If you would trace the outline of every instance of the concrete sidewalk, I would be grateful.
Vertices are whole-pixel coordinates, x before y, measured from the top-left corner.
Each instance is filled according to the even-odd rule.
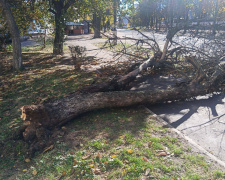
[[[160,117],[166,121],[175,128],[183,133],[190,138],[194,140],[197,144],[201,146],[209,152],[220,159],[221,161],[225,162],[225,94],[210,94],[212,95],[200,96],[195,99],[196,100],[178,102],[163,104],[159,104],[152,106],[147,107],[150,109]]]
[[[105,66],[111,66],[123,61],[125,61],[127,60],[126,56],[122,56],[119,58],[117,57],[115,52],[109,51],[104,49],[97,46],[98,43],[104,43],[108,40],[107,39],[97,38],[98,39],[93,39],[93,34],[86,34],[84,35],[68,36],[65,41],[65,45],[68,46],[85,46],[87,50],[85,53],[86,53],[86,56],[89,62],[89,66],[88,64],[84,66],[85,69],[83,70],[87,70],[91,71],[94,70],[99,69]]]

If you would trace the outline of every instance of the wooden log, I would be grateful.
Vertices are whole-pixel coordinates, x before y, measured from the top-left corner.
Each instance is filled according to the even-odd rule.
[[[208,92],[206,88],[202,87],[190,88],[192,87],[185,86],[181,87],[177,87],[166,90],[144,91],[117,91],[109,92],[87,93],[78,93],[62,99],[47,103],[39,105],[27,105],[22,107],[22,118],[27,126],[26,130],[22,133],[25,140],[29,141],[35,138],[37,133],[36,130],[42,128],[51,129],[61,125],[73,119],[77,116],[83,113],[94,110],[104,108],[119,107],[123,107],[132,105],[143,104],[153,104],[161,102],[178,100],[183,99],[190,98],[194,96],[205,94]]]

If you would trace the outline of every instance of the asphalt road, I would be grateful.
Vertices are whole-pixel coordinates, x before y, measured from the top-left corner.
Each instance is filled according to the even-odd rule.
[[[142,39],[146,39],[145,37],[136,31],[133,30],[119,29],[117,31],[117,36],[121,38],[129,37],[131,38]],[[160,47],[162,48],[165,42],[166,38],[166,34],[164,34],[154,33],[154,34],[150,32],[141,32],[145,35],[149,37],[154,38],[156,39]]]
[[[189,137],[212,154],[217,157],[221,160],[225,162],[225,96],[222,92],[222,94],[217,94],[205,96],[200,96],[195,99],[191,101],[179,102],[163,104],[159,104],[152,106],[147,107],[155,113],[174,127]]]
[[[184,36],[179,34],[174,36],[173,41],[183,46],[192,48],[195,47],[200,48],[208,49],[209,52],[211,47],[211,46],[209,47],[208,48],[206,44],[210,42],[210,40],[208,40],[201,38],[194,37],[188,36]],[[139,39],[143,39],[145,40],[148,39],[136,31],[133,30],[119,29],[117,31],[117,36],[122,38],[127,37],[128,37]],[[145,35],[156,40],[156,41],[159,45],[161,49],[163,49],[166,38],[166,33],[161,33],[145,32],[141,32]],[[174,44],[171,48],[175,47],[177,45]]]

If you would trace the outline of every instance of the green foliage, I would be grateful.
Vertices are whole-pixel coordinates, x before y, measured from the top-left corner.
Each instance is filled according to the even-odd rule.
[[[222,171],[216,170],[213,174],[214,179],[222,179],[225,175]]]
[[[51,16],[48,10],[49,6],[47,1],[27,1],[23,0],[21,1],[10,1],[11,9],[12,12],[15,20],[17,24],[21,34],[26,34],[26,33],[29,28],[33,29],[37,27],[35,26],[39,26],[43,28],[47,28],[44,26],[48,23],[52,23],[51,18]],[[0,18],[0,24],[1,24],[5,25],[5,29],[6,27],[8,32],[9,30],[7,24],[3,23],[5,22],[5,19],[4,18]]]
[[[107,168],[113,169],[111,168],[117,168],[122,167],[123,163],[120,159],[116,158],[112,159],[111,159],[108,161]]]
[[[221,20],[225,17],[225,1],[218,1],[210,0],[212,1],[192,0],[172,0],[174,1],[168,0],[169,1],[161,0],[140,0],[137,5],[131,0],[123,1],[123,6],[121,6],[121,12],[122,16],[128,15],[131,24],[137,26],[144,26],[147,28],[152,27],[150,28],[158,29],[161,24],[165,27],[166,23],[170,28],[175,23],[186,21],[193,19],[196,21],[197,19],[201,21],[201,19],[209,20],[216,17],[216,19]]]

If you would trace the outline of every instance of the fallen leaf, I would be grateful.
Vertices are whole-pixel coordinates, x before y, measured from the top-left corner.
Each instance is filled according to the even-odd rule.
[[[85,155],[87,156],[83,156],[82,159],[83,160],[85,160],[91,157],[90,155]]]
[[[133,150],[132,149],[128,149],[127,151],[129,154],[133,153]]]
[[[52,145],[44,149],[43,153],[48,151],[52,149],[53,149],[54,146]]]
[[[89,167],[93,168],[94,166],[95,165],[92,164],[88,165]]]
[[[100,169],[94,169],[94,174],[96,174],[96,175],[101,173]]]
[[[10,87],[7,85],[2,86],[6,89]]]
[[[31,173],[35,176],[37,175],[37,171],[35,170]]]
[[[122,176],[124,176],[126,172],[125,169],[123,169],[122,174]]]
[[[128,164],[130,162],[127,160],[125,160],[124,163]]]
[[[166,156],[168,154],[166,152],[162,152],[158,154],[155,155],[159,157],[162,156]]]
[[[145,157],[142,158],[142,159],[147,162],[148,162],[148,159]]]
[[[66,174],[65,170],[62,174],[62,176],[65,176]]]
[[[148,147],[151,147],[152,143],[151,140],[148,144]]]
[[[27,158],[25,160],[26,163],[30,162],[30,160],[31,159]]]
[[[145,175],[146,176],[148,176],[150,172],[150,171],[149,167],[147,170],[146,168]]]
[[[77,164],[77,160],[75,159],[74,158],[73,166],[75,166]]]
[[[100,161],[101,157],[100,153],[99,152],[97,156],[99,159]]]
[[[113,159],[117,157],[116,155],[112,155],[111,158]]]

